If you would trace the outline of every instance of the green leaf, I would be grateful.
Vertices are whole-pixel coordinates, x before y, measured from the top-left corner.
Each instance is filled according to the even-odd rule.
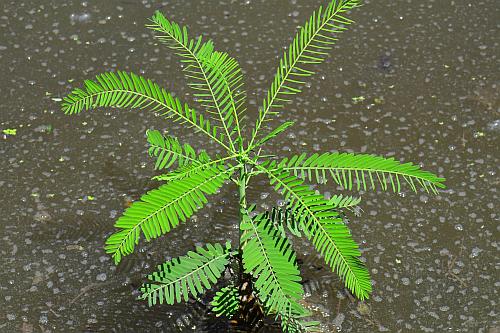
[[[280,61],[278,68],[266,97],[259,109],[259,116],[252,134],[252,138],[249,146],[252,147],[258,133],[268,116],[277,114],[278,110],[283,109],[285,105],[291,101],[291,96],[301,92],[302,87],[307,82],[304,80],[314,74],[310,67],[314,65],[322,63],[327,57],[330,50],[337,40],[336,35],[346,30],[346,26],[354,22],[342,15],[351,9],[360,5],[361,0],[331,0],[329,4],[326,8],[321,7],[312,14],[312,15],[301,28]]]
[[[170,181],[184,178],[211,167],[221,168],[225,162],[238,156],[238,154],[231,155],[224,157],[218,157],[214,160],[203,150],[197,154],[192,146],[187,144],[181,145],[176,138],[168,136],[161,135],[159,131],[147,131],[148,142],[150,143],[149,154],[156,158],[155,169],[167,169],[177,162],[178,168],[168,173],[152,177],[153,180],[164,181]]]
[[[213,194],[222,186],[225,180],[229,178],[234,169],[208,168],[188,177],[170,182],[142,196],[140,201],[133,203],[116,222],[115,227],[122,229],[108,238],[105,247],[106,253],[112,254],[116,265],[121,261],[122,256],[132,253],[142,234],[148,241],[167,233],[172,229],[178,226],[180,222],[184,222],[207,202],[206,195]]]
[[[15,136],[17,133],[17,129],[13,128],[7,128],[9,129],[4,129],[3,128],[2,133],[6,135],[10,135]]]
[[[234,142],[234,134],[241,138],[241,127],[240,120],[245,110],[246,93],[244,89],[243,75],[237,61],[226,53],[214,51],[213,41],[202,43],[202,37],[190,40],[186,27],[181,27],[176,23],[168,20],[161,12],[157,11],[151,19],[152,23],[146,26],[157,33],[155,37],[177,53],[185,64],[184,73],[188,80],[188,84],[195,92],[195,99],[213,116],[212,118],[219,122],[224,131],[232,150],[235,151]]]
[[[333,195],[329,200],[329,205],[332,205],[334,209],[350,209],[353,207],[358,206],[362,199],[358,197],[348,196],[340,194],[341,195]]]
[[[240,242],[243,252],[242,256],[245,273],[252,274],[255,280],[254,285],[259,298],[270,313],[275,313],[281,316],[288,316],[292,314],[306,312],[297,301],[303,297],[300,273],[296,263],[296,255],[287,239],[280,236],[279,231],[273,227],[272,223],[263,213],[252,218],[248,216],[248,212],[242,218],[240,226],[242,231]]]
[[[266,216],[273,222],[275,226],[281,233],[282,237],[286,237],[285,227],[294,235],[298,237],[302,237],[302,229],[300,224],[294,217],[294,212],[287,206],[283,206],[281,207],[273,207],[270,212],[266,212]],[[328,201],[327,205],[331,207],[336,210],[346,209],[350,210],[352,207],[356,206],[361,202],[360,198],[349,196],[345,196],[341,194],[332,196]]]
[[[294,125],[294,122],[289,121],[291,122],[286,122],[282,124],[276,128],[267,135],[252,147],[249,149],[251,150],[262,145],[266,142],[270,140],[286,130],[293,125]]]
[[[168,169],[177,161],[179,167],[183,167],[187,165],[194,165],[194,166],[209,162],[210,158],[204,150],[197,154],[192,146],[188,144],[181,145],[176,137],[164,136],[158,131],[154,130],[149,130],[147,133],[147,139],[150,146],[148,150],[150,156],[156,157],[155,169]]]
[[[244,88],[243,76],[238,63],[226,53],[218,52],[213,52],[210,57],[205,57],[201,59],[201,70],[204,74],[203,78],[207,81],[205,85],[198,82],[190,86],[196,91],[195,98],[211,113],[218,119],[226,131],[226,135],[231,138],[231,143],[234,143],[237,138],[241,138],[241,129],[244,127],[241,121],[244,116],[246,95]],[[192,70],[193,64],[191,67],[187,67],[186,71],[191,72],[191,78],[201,78],[197,75],[197,69]]]
[[[139,299],[147,300],[149,306],[166,303],[171,304],[187,301],[190,294],[195,298],[213,286],[221,276],[225,269],[231,254],[231,246],[228,241],[225,246],[218,244],[208,244],[205,248],[197,247],[195,252],[190,252],[185,256],[179,257],[166,262],[159,266],[157,271],[148,276],[149,282],[144,284],[140,289],[142,293]],[[203,286],[198,282],[203,280]]]
[[[352,238],[349,229],[344,223],[333,202],[316,193],[300,179],[280,168],[274,169],[271,163],[269,169],[262,165],[254,164],[256,168],[267,174],[276,191],[282,193],[287,203],[287,210],[292,213],[292,217],[300,225],[306,236],[312,243],[318,252],[323,255],[326,263],[343,279],[346,286],[357,297],[362,300],[368,298],[372,289],[369,272],[359,258],[361,254],[356,243]]]
[[[218,291],[211,302],[212,310],[216,315],[217,317],[224,316],[228,318],[232,318],[237,312],[239,308],[239,291],[237,287],[233,286],[227,286]]]
[[[368,188],[375,189],[378,183],[383,190],[391,190],[395,192],[401,192],[401,183],[407,183],[413,191],[417,192],[417,186],[420,186],[428,192],[431,191],[437,194],[437,188],[446,188],[443,183],[445,179],[441,178],[430,172],[422,170],[419,166],[411,163],[402,163],[392,158],[386,158],[378,156],[366,154],[340,153],[331,153],[315,154],[308,156],[306,153],[283,159],[275,168],[291,172],[296,176],[320,183],[326,183],[329,177],[338,185],[350,190],[354,188],[358,190],[362,189],[366,191]]]
[[[293,316],[287,317],[282,318],[281,326],[283,332],[288,333],[315,333],[324,332],[319,328],[320,322],[316,321],[311,321],[301,320],[301,316]]]
[[[218,168],[223,167],[224,164],[222,162],[229,159],[234,158],[234,156],[228,156],[230,157],[220,158],[216,160],[209,160],[205,162],[201,163],[190,163],[176,169],[168,173],[159,175],[152,177],[153,180],[164,181],[168,182],[179,179],[182,179],[190,176],[208,168],[212,168],[214,167]],[[226,166],[231,167],[229,164]]]
[[[217,133],[217,127],[211,125],[211,123],[185,104],[152,81],[136,75],[136,74],[119,71],[116,73],[105,73],[97,76],[96,81],[86,80],[84,89],[76,89],[62,100],[62,110],[67,114],[75,114],[85,110],[93,109],[99,107],[112,107],[119,108],[149,110],[157,113],[165,117],[184,124],[189,128],[193,128],[197,132],[201,132],[228,150],[230,149],[224,142],[224,136]]]

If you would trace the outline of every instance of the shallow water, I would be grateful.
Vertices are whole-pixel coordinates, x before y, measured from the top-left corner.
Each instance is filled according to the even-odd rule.
[[[146,156],[145,130],[152,127],[181,135],[184,141],[217,152],[197,136],[145,113],[103,110],[72,117],[62,116],[57,101],[73,87],[102,71],[120,69],[140,72],[191,100],[175,58],[163,47],[156,44],[142,25],[155,9],[162,9],[172,19],[189,26],[192,34],[202,33],[213,38],[218,48],[236,56],[247,76],[250,105],[249,116],[253,119],[284,47],[312,10],[325,1],[292,0],[288,1],[13,1],[3,0],[0,9],[0,68],[4,78],[0,83],[0,129],[17,129],[17,135],[0,135],[0,187],[4,190],[0,206],[0,250],[2,269],[0,273],[0,332],[201,332],[206,325],[204,304],[154,307],[150,309],[134,299],[142,277],[165,258],[181,255],[196,244],[225,240],[228,234],[237,237],[234,187],[228,186],[192,220],[160,240],[143,246],[116,269],[103,251],[103,241],[113,230],[112,225],[128,202],[154,186],[152,165]],[[362,193],[362,215],[351,217],[350,228],[361,245],[375,285],[372,297],[364,306],[346,297],[337,278],[319,267],[321,259],[304,259],[310,248],[299,244],[308,302],[329,329],[345,332],[498,332],[498,287],[498,184],[500,103],[498,26],[500,9],[495,1],[403,0],[390,2],[366,1],[366,5],[352,14],[358,23],[343,35],[328,62],[320,67],[311,84],[279,118],[295,120],[297,125],[267,148],[286,157],[296,152],[338,150],[377,153],[412,161],[447,178],[448,189],[436,197],[423,193]],[[261,191],[271,192],[264,184],[250,190],[250,197],[259,200]],[[221,326],[209,326],[208,331],[225,331]],[[272,195],[264,201],[279,200]]]

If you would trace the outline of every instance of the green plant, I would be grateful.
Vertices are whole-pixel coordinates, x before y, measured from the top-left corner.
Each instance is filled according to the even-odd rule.
[[[153,82],[135,74],[120,71],[98,75],[95,81],[86,80],[84,89],[76,89],[63,100],[62,107],[67,115],[98,107],[149,110],[193,129],[224,149],[224,154],[214,156],[203,150],[199,151],[171,136],[165,136],[157,131],[148,131],[149,154],[156,159],[155,169],[169,171],[153,178],[164,184],[150,191],[129,207],[114,225],[120,230],[108,238],[105,248],[117,264],[127,255],[133,252],[141,237],[149,241],[165,234],[187,220],[207,202],[207,197],[215,193],[228,181],[235,183],[239,190],[240,237],[239,246],[211,244],[160,265],[141,289],[143,299],[150,304],[180,302],[199,295],[214,286],[232,259],[240,263],[240,279],[218,292],[211,303],[215,314],[230,317],[235,316],[241,304],[240,288],[244,273],[249,276],[255,292],[265,311],[279,319],[285,332],[311,332],[317,330],[317,323],[304,320],[308,313],[300,303],[303,291],[295,253],[289,236],[306,237],[324,258],[327,265],[342,278],[347,288],[360,300],[367,299],[372,289],[369,272],[360,259],[360,251],[343,219],[343,211],[351,209],[360,203],[360,198],[338,194],[328,199],[310,187],[306,182],[325,183],[330,180],[346,189],[365,190],[378,188],[399,192],[405,183],[415,192],[418,187],[437,193],[437,188],[444,188],[443,179],[412,164],[366,154],[337,153],[309,154],[305,153],[280,160],[273,155],[263,155],[263,145],[292,126],[293,122],[285,122],[270,131],[266,126],[268,121],[288,104],[314,72],[310,68],[324,61],[336,38],[352,21],[344,16],[347,11],[360,5],[360,0],[332,0],[326,7],[318,9],[298,32],[288,50],[284,54],[267,95],[259,108],[258,117],[248,141],[244,140],[246,97],[241,70],[237,62],[226,53],[215,51],[212,41],[189,37],[186,28],[168,20],[159,12],[155,13],[147,27],[155,32],[157,39],[176,52],[184,65],[183,71],[204,113],[195,110]],[[284,197],[286,205],[256,214],[255,206],[247,203],[246,190],[250,180],[259,175],[265,175],[276,191]]]

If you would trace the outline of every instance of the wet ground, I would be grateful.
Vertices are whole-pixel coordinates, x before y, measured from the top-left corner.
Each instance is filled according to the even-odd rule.
[[[176,61],[165,48],[155,44],[143,25],[156,8],[165,11],[171,18],[190,27],[192,34],[204,33],[214,39],[217,46],[238,58],[247,76],[252,120],[280,56],[296,29],[322,1],[299,0],[197,1],[1,1],[0,8],[0,130],[8,130],[0,136],[0,240],[0,332],[183,332],[202,331],[206,311],[202,304],[149,308],[133,299],[142,276],[165,258],[182,254],[195,245],[236,235],[237,210],[233,187],[227,187],[192,220],[165,238],[147,245],[116,269],[103,251],[103,241],[113,231],[112,225],[128,202],[154,186],[152,166],[146,155],[145,129],[163,129],[182,136],[185,141],[212,151],[196,134],[186,133],[152,115],[138,112],[101,110],[75,117],[62,116],[57,100],[84,79],[106,70],[122,69],[143,73],[184,97],[189,93]],[[361,245],[374,282],[373,297],[364,305],[347,298],[337,278],[320,267],[321,259],[305,259],[310,249],[299,244],[308,296],[307,303],[332,332],[499,332],[498,313],[499,270],[498,181],[500,118],[500,89],[498,27],[500,8],[496,0],[471,1],[451,0],[370,2],[352,14],[358,23],[343,36],[327,63],[320,67],[310,86],[280,118],[298,121],[294,128],[268,148],[285,156],[302,151],[337,150],[378,153],[416,162],[446,178],[448,189],[436,197],[421,193],[363,193],[362,215],[351,217],[350,227]],[[258,185],[249,191],[254,200],[278,200],[266,186]]]

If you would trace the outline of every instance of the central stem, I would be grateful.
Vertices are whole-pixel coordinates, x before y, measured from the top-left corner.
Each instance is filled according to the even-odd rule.
[[[246,166],[243,162],[240,169],[240,176],[237,185],[238,185],[239,199],[239,210],[240,214],[239,227],[239,243],[238,250],[239,248],[238,277],[238,284],[240,297],[240,317],[244,312],[245,304],[248,300],[247,296],[248,290],[245,290],[246,281],[244,272],[243,259],[243,244],[241,243],[242,235],[241,224],[247,213],[246,184],[247,186],[248,175],[246,170]]]
[[[239,200],[240,224],[244,217],[247,213],[247,208],[246,189],[248,178],[247,170],[246,169],[246,165],[243,163],[240,170],[240,176],[238,182]],[[240,272],[239,271],[240,282],[242,281],[243,273],[243,268],[242,261],[240,256]],[[239,241],[239,247],[240,255],[242,254],[242,245]],[[241,241],[242,232],[241,228],[239,228],[239,238]]]
[[[240,213],[242,214],[246,211],[247,207],[246,192],[246,188],[248,179],[248,175],[246,169],[246,165],[243,164],[240,170],[240,175],[238,183],[239,189],[239,193]]]
[[[238,322],[247,328],[254,326],[263,318],[264,314],[260,305],[253,295],[253,288],[251,275],[245,273],[243,262],[243,249],[245,244],[241,243],[242,235],[249,230],[241,230],[241,226],[239,232],[240,241],[239,242],[239,267],[238,278],[239,292],[240,308]],[[239,195],[240,226],[242,221],[249,218],[248,205],[246,195],[246,188],[250,178],[251,174],[248,169],[248,166],[244,160],[239,162],[241,163],[239,178],[237,182]]]

